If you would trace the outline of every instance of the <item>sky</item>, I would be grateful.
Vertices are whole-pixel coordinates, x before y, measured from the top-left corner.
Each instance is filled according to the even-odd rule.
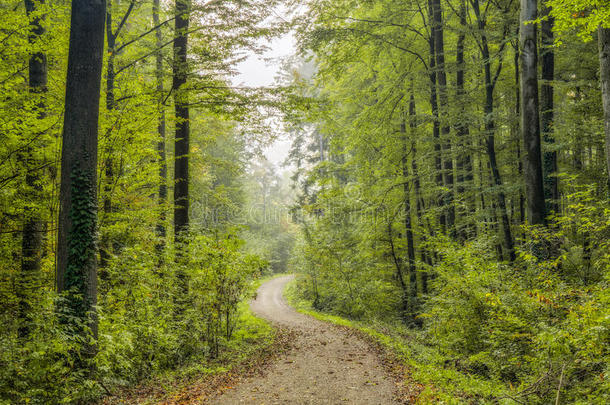
[[[279,72],[282,59],[290,56],[294,54],[296,47],[296,42],[293,34],[290,32],[272,40],[268,45],[269,49],[261,55],[257,55],[253,53],[249,53],[247,58],[237,66],[238,75],[234,76],[232,80],[234,86],[240,86],[257,87],[262,86],[267,87],[275,85],[275,80]],[[265,149],[264,153],[267,159],[277,167],[279,173],[283,171],[280,166],[287,157],[290,147],[290,140],[284,135],[275,140],[275,142]]]

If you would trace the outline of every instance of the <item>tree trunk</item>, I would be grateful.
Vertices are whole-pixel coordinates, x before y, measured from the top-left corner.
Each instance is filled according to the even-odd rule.
[[[24,210],[24,221],[21,247],[22,251],[21,270],[18,291],[20,326],[18,332],[20,337],[25,338],[29,336],[32,310],[31,303],[35,296],[35,292],[38,288],[43,245],[44,223],[40,209],[35,206],[41,199],[42,186],[40,176],[36,171],[32,170],[35,166],[32,148],[28,148],[25,157],[26,174],[25,178],[27,198],[28,202]],[[31,53],[28,63],[29,71],[29,90],[36,97],[41,97],[36,106],[38,117],[42,119],[46,116],[46,106],[42,96],[47,90],[47,61],[46,54],[42,52]],[[44,0],[35,1],[31,0],[25,0],[26,15],[31,19],[28,40],[30,44],[35,44],[46,31],[40,21],[45,17],[31,18],[38,5],[44,5]]]
[[[461,30],[458,35],[456,50],[456,99],[460,106],[460,114],[456,126],[456,132],[458,139],[458,152],[456,161],[457,175],[457,190],[458,198],[462,197],[468,187],[472,186],[473,176],[472,160],[470,152],[470,136],[469,129],[465,116],[466,110],[463,98],[466,96],[464,86],[464,52],[465,32],[467,26],[465,0],[461,0],[459,12],[460,24]],[[476,232],[476,228],[469,222],[463,226],[459,233],[463,241]],[[466,218],[474,211],[475,204],[470,197],[466,197]]]
[[[515,82],[516,87],[515,96],[515,116],[520,117],[520,83],[519,60],[519,54],[518,41],[514,47]],[[519,130],[519,124],[517,121],[515,130],[516,134],[515,138],[516,144],[517,166],[518,175],[522,178],[523,174],[523,160],[521,154],[521,146]],[[521,225],[525,222],[525,202],[522,188],[520,185],[518,194],[519,202],[519,216]]]
[[[543,17],[548,17],[541,22],[541,40],[542,46],[541,65],[541,77],[542,81],[540,102],[541,106],[541,129],[546,148],[552,148],[555,141],[553,133],[554,108],[553,91],[554,70],[553,29],[554,20],[549,14],[551,8],[543,5],[541,15]],[[559,213],[559,197],[557,171],[557,151],[546,150],[543,155],[543,173],[544,191],[547,198],[546,211],[551,212]]]
[[[157,250],[161,256],[165,246],[166,230],[166,224],[167,184],[167,166],[165,149],[166,147],[166,141],[165,108],[163,104],[163,96],[164,88],[163,83],[162,34],[160,24],[160,0],[154,0],[153,5],[153,24],[158,27],[155,33],[157,51],[155,55],[155,62],[156,88],[158,95],[159,120],[157,129],[158,129],[159,140],[157,144],[157,149],[159,157],[159,181],[158,200],[160,213],[156,229],[158,239]]]
[[[541,153],[538,87],[537,56],[537,29],[535,23],[527,23],[537,19],[537,0],[521,0],[520,28],[521,74],[520,86],[521,94],[521,129],[525,152],[524,161],[524,174],[527,208],[527,218],[530,224],[544,224],[546,215],[543,183]]]
[[[175,158],[174,175],[175,179],[174,190],[174,231],[176,242],[180,242],[181,236],[188,230],[189,222],[189,142],[190,134],[189,117],[188,96],[184,86],[187,80],[188,71],[187,60],[187,46],[189,19],[190,0],[176,0],[175,7],[176,16],[175,21],[174,57],[173,72],[173,86],[176,122],[175,127]]]
[[[415,323],[417,302],[417,290],[415,260],[415,251],[412,224],[411,193],[408,180],[409,179],[408,156],[408,143],[406,127],[406,123],[404,119],[401,125],[401,132],[403,140],[403,154],[401,162],[403,178],[404,206],[404,221],[406,242],[407,254],[407,261],[408,301],[408,313],[410,321]],[[415,104],[412,94],[409,104],[409,116],[413,121],[415,114]]]
[[[454,224],[455,220],[454,191],[453,165],[451,149],[449,118],[449,104],[447,90],[447,83],[445,67],[444,50],[444,37],[442,15],[442,8],[440,0],[432,0],[432,8],[434,25],[432,26],[435,32],[434,36],[436,65],[436,71],[438,90],[439,114],[442,122],[441,131],[443,186],[448,189],[443,196],[446,218],[447,232],[453,235],[455,232]]]
[[[437,79],[435,49],[435,43],[436,29],[430,28],[429,51],[430,55],[429,64],[430,96],[430,104],[432,113],[433,125],[434,153],[434,159],[436,175],[436,183],[440,190],[443,186],[442,163],[442,156],[440,134],[440,126],[437,95]],[[433,0],[428,0],[429,22],[430,27],[434,26],[434,11]],[[446,215],[445,210],[441,210],[439,221],[441,227],[446,228]],[[439,207],[443,206],[444,202],[442,198],[438,198],[437,201]]]
[[[66,295],[60,307],[60,313],[80,318],[83,322],[73,322],[70,317],[62,316],[63,322],[71,325],[78,334],[84,336],[88,333],[82,325],[87,325],[93,338],[97,339],[97,317],[94,310],[97,300],[96,228],[97,215],[96,174],[97,158],[99,102],[103,56],[105,11],[106,5],[105,0],[73,0],[72,8],[66,89],[61,168],[60,207],[58,226],[57,261],[57,291]],[[86,360],[95,354],[95,345],[85,344],[79,357]]]
[[[600,67],[600,77],[602,94],[604,117],[605,141],[605,152],[608,179],[607,180],[608,193],[610,196],[610,28],[604,28],[600,26],[598,30],[598,40]]]
[[[486,22],[483,18],[480,13],[478,0],[473,1],[475,15],[477,16],[478,26],[480,33],[481,49],[484,66],[485,98],[484,112],[485,116],[486,148],[493,182],[498,189],[498,203],[502,224],[502,230],[505,247],[508,253],[509,260],[514,262],[515,258],[514,245],[507,211],[506,198],[496,156],[495,145],[494,91],[495,87],[495,78],[492,79],[490,54],[487,37],[485,32],[486,26]],[[501,65],[496,73],[499,74]]]
[[[412,142],[411,147],[412,158],[411,159],[411,165],[413,176],[413,181],[416,210],[416,216],[420,225],[423,223],[423,201],[421,200],[420,181],[417,162],[416,133],[417,124],[416,109],[413,87],[412,85],[409,107],[409,123]],[[427,271],[419,271],[421,282],[421,290],[423,294],[427,294],[428,290],[428,275]],[[420,247],[422,263],[430,264],[430,257],[424,247]],[[422,242],[426,242],[425,233],[421,233]],[[416,280],[417,282],[417,274],[415,274]],[[416,287],[414,291],[418,291]]]
[[[107,0],[106,21],[106,40],[108,49],[108,53],[106,73],[106,110],[110,112],[114,110],[115,106],[115,72],[114,68],[116,37],[113,32],[112,27],[112,0]],[[105,225],[109,225],[109,218],[112,212],[112,202],[111,197],[114,175],[113,171],[112,150],[110,136],[108,136],[107,145],[103,154],[106,158],[102,163],[104,170],[103,189],[104,191],[102,209],[103,213],[100,226],[103,229]],[[106,268],[111,255],[112,245],[110,240],[107,234],[102,233],[100,244],[100,277],[103,281],[107,276]]]

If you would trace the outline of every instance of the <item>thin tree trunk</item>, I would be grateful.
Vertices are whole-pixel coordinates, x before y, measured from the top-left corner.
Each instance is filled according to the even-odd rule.
[[[107,0],[106,21],[106,40],[108,49],[108,53],[106,73],[106,98],[105,105],[108,112],[113,111],[115,107],[115,70],[114,68],[116,37],[113,32],[112,25],[113,21],[112,14],[112,0]],[[102,163],[104,170],[103,188],[104,192],[103,196],[102,213],[100,228],[109,224],[109,218],[112,212],[112,203],[111,196],[114,176],[113,167],[111,139],[109,138],[104,153],[105,159]],[[106,268],[111,255],[112,247],[111,242],[107,234],[102,233],[100,243],[100,277],[103,281],[107,276]]]
[[[498,203],[502,224],[503,238],[510,262],[515,260],[514,244],[511,231],[510,223],[507,211],[506,198],[496,156],[495,145],[494,91],[495,87],[495,78],[492,78],[491,67],[491,57],[489,49],[487,37],[485,32],[486,26],[486,22],[480,13],[478,0],[473,0],[474,13],[477,17],[480,34],[481,48],[484,66],[485,94],[485,100],[484,111],[485,117],[486,147],[493,182],[498,190]],[[500,64],[496,73],[497,78],[501,68]]]
[[[440,134],[440,126],[437,95],[437,75],[436,68],[435,41],[436,31],[434,28],[434,11],[433,0],[429,0],[428,4],[430,32],[429,43],[429,51],[430,55],[429,64],[430,96],[430,104],[432,113],[433,125],[434,153],[434,160],[436,175],[436,183],[440,190],[443,186],[442,163],[442,156]],[[444,209],[442,209],[439,218],[439,222],[442,228],[446,228],[446,214]],[[438,198],[437,203],[439,207],[443,206],[444,202],[442,198]]]
[[[403,276],[401,260],[400,260],[396,251],[392,229],[393,217],[388,222],[387,226],[388,236],[388,241],[390,245],[390,253],[395,266],[397,279],[398,279],[401,291],[401,307],[402,317],[405,323],[409,323],[411,318],[410,303],[410,292],[406,282],[405,281]]]
[[[413,176],[413,181],[416,209],[416,216],[420,225],[423,224],[423,201],[421,200],[420,181],[417,162],[416,131],[417,126],[416,107],[414,96],[413,86],[412,86],[409,104],[409,123],[412,142],[411,147],[412,158],[411,159],[411,165]],[[421,282],[421,290],[423,294],[427,294],[428,290],[428,275],[427,271],[419,271]],[[430,264],[430,257],[424,247],[420,247],[422,262],[426,264]],[[426,241],[425,235],[422,233],[421,238],[423,243]],[[417,274],[415,274],[415,284],[417,281]],[[415,286],[415,293],[417,292],[417,288]]]
[[[542,79],[540,100],[541,110],[541,114],[540,118],[542,135],[547,148],[552,148],[555,141],[553,133],[554,108],[553,91],[554,70],[553,31],[552,31],[554,20],[550,13],[550,7],[545,6],[543,1],[541,16],[548,17],[541,22],[541,40],[542,46],[541,65],[541,79]],[[559,197],[557,171],[557,151],[548,150],[543,153],[543,177],[545,195],[547,198],[546,211],[558,213],[559,209],[558,203]]]
[[[40,174],[30,169],[36,166],[31,147],[26,150],[25,164],[27,169],[25,179],[27,196],[29,201],[24,210],[24,222],[21,247],[22,251],[21,270],[18,289],[20,327],[18,333],[20,337],[25,338],[29,336],[31,323],[32,301],[35,297],[35,291],[39,288],[38,284],[40,275],[41,258],[43,247],[44,223],[40,209],[35,206],[41,200],[42,187]],[[45,52],[36,52],[31,54],[28,62],[29,72],[29,90],[36,97],[40,97],[36,107],[38,118],[43,119],[46,115],[46,106],[42,97],[47,91],[47,60]],[[36,12],[38,5],[44,6],[45,0],[34,1],[30,0],[25,0],[26,15],[31,19],[28,40],[30,44],[35,44],[46,31],[41,22],[44,16],[32,18],[32,14]]]
[[[408,294],[408,307],[410,321],[414,322],[416,317],[417,297],[417,290],[415,260],[415,251],[412,224],[411,193],[408,180],[409,179],[408,156],[408,143],[406,127],[406,123],[404,119],[401,125],[401,132],[403,140],[403,154],[401,162],[403,178],[404,208],[404,219],[407,255],[407,266]],[[414,118],[415,112],[415,106],[413,97],[412,95],[409,104],[409,116]]]
[[[581,137],[576,135],[576,133],[573,133],[574,145],[572,151],[572,156],[573,168],[578,172],[582,171],[583,167],[583,154],[584,150],[583,145],[583,141]],[[582,96],[580,86],[575,86],[575,98],[576,103],[580,103],[582,100]]]
[[[449,119],[449,103],[447,91],[447,83],[445,67],[444,50],[444,37],[442,15],[442,8],[440,0],[432,0],[432,7],[434,24],[432,27],[435,32],[434,36],[436,65],[436,73],[438,89],[438,107],[440,118],[443,124],[441,128],[442,162],[442,168],[443,184],[447,190],[443,196],[445,210],[446,214],[446,231],[450,234],[455,234],[455,229],[454,224],[455,220],[454,191],[453,165],[451,147]]]
[[[605,140],[605,154],[608,178],[607,179],[608,194],[610,195],[610,28],[604,28],[600,26],[598,30],[598,39],[600,70],[600,76],[602,95],[604,118]]]
[[[472,187],[473,175],[472,160],[470,152],[470,134],[465,115],[466,112],[464,99],[466,95],[464,87],[464,50],[465,34],[467,26],[465,0],[461,0],[459,12],[460,22],[460,31],[458,35],[456,50],[456,95],[457,102],[460,106],[460,116],[458,119],[456,127],[456,133],[458,137],[458,145],[459,149],[456,162],[457,174],[457,191],[458,197],[462,197],[468,187]],[[460,232],[461,238],[463,240],[467,239],[472,233],[476,234],[476,228],[467,223]],[[466,197],[466,218],[474,211],[475,204],[470,197]]]
[[[164,87],[163,83],[162,34],[160,24],[160,0],[153,0],[153,24],[158,27],[155,31],[157,51],[155,57],[155,63],[156,87],[159,99],[158,103],[159,113],[158,129],[159,140],[157,144],[157,149],[159,157],[159,181],[158,200],[160,213],[156,229],[157,236],[159,240],[156,247],[161,256],[166,244],[166,224],[167,184],[167,166],[165,149],[166,147],[166,135],[165,108],[163,104],[163,97]]]
[[[515,116],[520,117],[520,83],[519,60],[519,54],[518,41],[514,47],[515,82],[515,101]],[[517,165],[518,175],[523,179],[523,162],[521,152],[521,146],[519,130],[519,124],[517,121],[515,133],[517,133],[515,138],[516,144]],[[519,208],[520,222],[522,225],[525,221],[525,201],[522,189],[522,187],[519,187],[518,197],[519,199]]]
[[[97,159],[99,104],[104,41],[104,27],[106,2],[102,0],[73,0],[72,7],[66,89],[61,169],[60,204],[57,251],[57,291],[66,295],[60,306],[60,315],[69,314],[83,321],[74,323],[71,317],[62,316],[63,321],[70,324],[83,338],[88,332],[82,327],[87,324],[93,339],[97,339],[97,318],[95,311],[97,299],[96,226],[97,216],[96,173]],[[95,354],[95,345],[85,344],[78,357],[87,360]]]
[[[546,215],[542,170],[539,111],[538,89],[537,54],[537,31],[536,24],[531,22],[537,18],[537,0],[521,0],[520,29],[521,75],[520,85],[521,93],[521,131],[525,149],[524,166],[524,176],[525,182],[528,222],[533,225],[544,224]]]

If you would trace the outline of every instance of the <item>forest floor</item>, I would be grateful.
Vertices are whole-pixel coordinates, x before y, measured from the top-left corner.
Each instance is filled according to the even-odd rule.
[[[251,307],[256,314],[270,321],[278,327],[290,330],[293,339],[290,350],[275,359],[262,374],[247,376],[215,398],[211,400],[211,404],[340,404],[340,403],[373,405],[398,403],[396,393],[398,384],[388,371],[388,367],[384,363],[383,357],[375,347],[352,331],[329,324],[297,312],[286,303],[283,297],[283,291],[286,284],[292,280],[293,276],[282,276],[266,282],[259,288],[256,299],[252,302]]]

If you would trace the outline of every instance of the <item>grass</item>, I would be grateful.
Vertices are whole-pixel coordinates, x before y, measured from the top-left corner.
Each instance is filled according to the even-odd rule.
[[[359,331],[390,351],[394,356],[408,367],[411,379],[424,387],[417,400],[417,404],[482,404],[486,403],[503,404],[516,404],[507,395],[505,386],[499,383],[461,372],[449,365],[450,359],[438,352],[433,345],[429,344],[421,332],[412,330],[400,325],[392,325],[373,321],[366,323],[314,310],[309,302],[300,295],[297,285],[298,277],[287,285],[284,295],[289,304],[298,311],[320,320],[355,329]]]
[[[273,347],[277,342],[279,332],[271,326],[269,322],[258,317],[250,310],[249,301],[258,287],[263,283],[281,275],[272,275],[253,280],[247,298],[240,302],[237,313],[238,317],[235,329],[231,340],[224,342],[219,356],[214,359],[205,359],[198,357],[178,368],[153,377],[136,387],[127,388],[116,395],[103,398],[101,404],[151,404],[168,402],[174,404],[183,404],[192,403],[208,395],[213,390],[215,385],[227,385],[231,379],[247,371],[248,368],[256,367],[256,363],[263,361],[273,352]]]

